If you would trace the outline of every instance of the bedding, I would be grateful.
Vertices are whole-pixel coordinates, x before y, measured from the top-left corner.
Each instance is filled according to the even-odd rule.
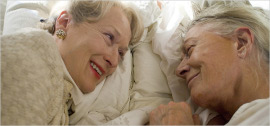
[[[153,44],[152,45],[153,51],[161,57],[160,66],[161,70],[165,73],[168,84],[172,94],[173,101],[178,102],[184,101],[188,103],[191,107],[193,113],[199,114],[202,124],[207,124],[209,120],[216,116],[218,114],[210,110],[199,107],[192,102],[189,95],[189,91],[186,85],[183,80],[175,75],[175,68],[179,65],[180,53],[181,36],[184,26],[190,21],[190,17],[189,17],[185,8],[183,2],[173,1],[171,2],[164,3],[162,11],[159,20],[157,20],[156,30],[154,33],[152,40]]]
[[[3,34],[7,34],[12,33],[20,29],[20,28],[29,27],[36,27],[37,23],[39,22],[41,18],[45,18],[49,16],[50,11],[51,7],[55,4],[55,1],[50,1],[52,0],[46,1],[31,1],[11,0],[7,0],[6,5],[6,9],[4,18],[3,29]]]
[[[0,15],[0,35],[2,35],[3,29],[4,19],[6,8],[7,0],[1,0],[0,3],[0,9],[1,7],[0,12],[1,10]]]
[[[216,114],[214,112],[196,106],[190,99],[187,87],[181,79],[174,74],[174,70],[179,62],[179,54],[180,50],[179,46],[181,42],[179,35],[190,19],[190,14],[186,13],[192,10],[189,2],[181,1],[161,1],[162,5],[160,9],[155,1],[127,1],[126,3],[131,5],[139,11],[143,17],[144,29],[144,34],[140,41],[136,44],[131,46],[124,58],[125,60],[119,65],[114,73],[99,84],[94,91],[88,94],[84,94],[78,93],[77,101],[75,105],[76,112],[70,116],[70,124],[79,125],[96,125],[100,124],[125,125],[142,125],[147,123],[149,112],[161,104],[166,104],[172,100],[176,102],[187,101],[192,107],[192,112],[199,114],[204,125]],[[9,34],[25,27],[35,27],[41,18],[47,18],[51,15],[57,15],[66,1],[53,1],[49,0],[37,1],[20,1],[8,0],[6,2],[1,0],[1,20],[3,27],[3,34]],[[4,12],[2,6],[6,7]]]

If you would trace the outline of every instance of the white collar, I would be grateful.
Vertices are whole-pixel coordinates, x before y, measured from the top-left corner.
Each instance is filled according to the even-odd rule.
[[[72,78],[64,64],[64,70],[66,74],[65,73],[64,79],[70,82],[71,84],[72,82],[73,87],[70,92],[72,99],[75,105],[76,106],[84,101],[85,102],[89,104],[94,102],[94,101],[97,97],[101,90],[101,88],[102,88],[105,81],[105,79],[97,85],[94,91],[87,94],[83,94],[79,88],[78,87],[74,80]],[[92,101],[89,103],[87,102]],[[87,99],[86,101],[84,100]]]
[[[83,96],[84,95],[78,87],[74,80],[73,80],[66,67],[63,61],[62,59],[62,61],[64,65],[64,70],[65,74],[64,75],[64,79],[70,82],[71,84],[72,82],[73,87],[74,88],[72,88],[70,93],[72,98],[75,105],[79,104],[82,100]]]

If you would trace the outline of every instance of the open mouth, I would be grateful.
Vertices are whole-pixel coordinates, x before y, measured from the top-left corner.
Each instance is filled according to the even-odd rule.
[[[103,74],[103,73],[99,66],[94,63],[95,62],[90,61],[90,64],[94,70],[98,73],[99,76],[102,76]]]

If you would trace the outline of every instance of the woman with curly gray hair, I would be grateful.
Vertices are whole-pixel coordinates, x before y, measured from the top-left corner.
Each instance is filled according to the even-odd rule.
[[[222,119],[218,124],[237,125],[269,125],[269,18],[262,9],[257,8],[241,3],[236,3],[226,5],[222,4],[213,5],[201,11],[198,15],[190,24],[187,29],[182,46],[182,59],[176,70],[176,74],[180,77],[186,80],[186,84],[190,90],[191,99],[201,107],[217,111]],[[171,102],[167,105],[162,105],[158,108],[152,111],[150,118],[150,124],[168,124],[181,125],[185,124],[189,125],[200,124],[200,121],[197,115],[193,115],[189,105],[185,102],[176,103]]]

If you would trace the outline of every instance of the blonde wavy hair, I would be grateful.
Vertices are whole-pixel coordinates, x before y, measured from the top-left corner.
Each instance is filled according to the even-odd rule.
[[[143,25],[141,17],[135,9],[134,7],[133,7],[129,4],[124,4],[123,2],[119,1],[113,1],[93,0],[70,0],[67,5],[63,7],[55,8],[59,11],[60,10],[66,10],[71,14],[73,18],[75,23],[87,22],[91,23],[99,21],[112,7],[117,7],[121,8],[127,17],[130,23],[131,33],[132,33],[130,43],[131,44],[137,43],[140,39],[143,33]],[[51,17],[45,20],[42,19],[40,24],[38,26],[42,29],[48,30],[49,33],[54,34],[55,30],[55,23],[59,13],[55,14],[54,12],[50,13]]]

